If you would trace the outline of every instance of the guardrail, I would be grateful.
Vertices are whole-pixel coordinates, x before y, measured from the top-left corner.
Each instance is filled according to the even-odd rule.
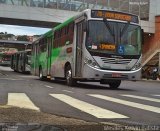
[[[160,40],[158,41],[154,44],[152,45],[154,46],[150,46],[153,48],[150,48],[144,55],[143,53],[142,62],[142,66],[145,66],[146,63],[150,61],[148,60],[151,60],[153,56],[157,54],[159,51],[160,53]]]
[[[102,8],[102,4],[101,6],[99,5],[97,4],[97,0],[88,0],[92,3],[86,2],[84,1],[86,0],[0,0],[0,4],[4,4],[17,5],[24,6],[35,7],[48,8],[61,9],[73,11],[79,11],[89,8],[93,8],[99,6],[101,7],[98,8]]]

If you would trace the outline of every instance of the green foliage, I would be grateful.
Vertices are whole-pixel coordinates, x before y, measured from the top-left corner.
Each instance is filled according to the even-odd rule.
[[[26,35],[21,35],[23,36],[18,36],[17,39],[19,41],[29,41],[28,36]]]
[[[9,40],[7,39],[11,38],[15,36],[14,34],[9,34],[6,32],[0,32],[0,39],[2,39]]]

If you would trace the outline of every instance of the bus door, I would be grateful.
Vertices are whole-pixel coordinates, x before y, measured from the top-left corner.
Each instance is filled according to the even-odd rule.
[[[38,62],[38,58],[37,55],[38,57],[38,52],[39,48],[38,47],[38,43],[34,44],[32,47],[32,52],[33,50],[32,54],[33,56],[31,61],[34,63],[32,63],[33,65],[33,70],[32,70],[34,74],[34,75],[38,75],[39,74],[39,70],[36,69],[36,66]]]
[[[17,61],[16,62],[16,71],[18,71],[19,67],[18,69],[19,65],[19,61],[20,55],[19,52],[16,57]]]
[[[48,38],[47,39],[47,75],[51,75],[51,57],[52,43],[52,37]]]
[[[75,69],[75,73],[76,77],[81,77],[82,75],[82,52],[83,54],[82,50],[83,38],[83,24],[84,20],[79,22],[76,24],[77,31],[76,34],[76,60]]]

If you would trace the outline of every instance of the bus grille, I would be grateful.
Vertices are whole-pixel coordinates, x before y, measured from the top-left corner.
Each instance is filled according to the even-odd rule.
[[[127,59],[113,58],[106,58],[102,57],[101,59],[104,63],[115,64],[129,64],[131,61],[131,59]]]

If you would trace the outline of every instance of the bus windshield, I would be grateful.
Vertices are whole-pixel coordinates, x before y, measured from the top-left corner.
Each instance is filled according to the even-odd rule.
[[[89,30],[86,43],[86,48],[94,54],[94,52],[118,55],[132,55],[132,56],[141,54],[141,29],[138,25],[134,25],[129,23],[124,23],[109,21],[105,21],[91,20],[93,21],[89,21]]]

